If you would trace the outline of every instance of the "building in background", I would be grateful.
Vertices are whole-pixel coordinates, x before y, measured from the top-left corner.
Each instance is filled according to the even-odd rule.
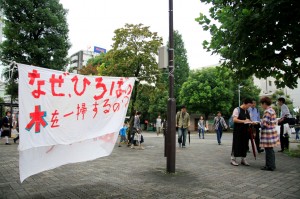
[[[89,59],[93,58],[93,57],[102,53],[106,53],[106,49],[100,47],[94,46],[94,50],[93,51],[85,50],[81,50],[77,52],[70,56],[70,65],[69,67],[76,70],[77,71],[81,69],[82,69],[82,67],[86,65]]]

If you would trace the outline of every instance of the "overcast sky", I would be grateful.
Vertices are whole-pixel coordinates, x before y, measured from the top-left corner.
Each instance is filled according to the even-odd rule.
[[[167,44],[169,33],[169,0],[153,0],[149,1],[141,0],[86,0],[82,1],[68,0],[60,0],[65,9],[69,10],[67,17],[69,28],[69,38],[72,46],[68,53],[70,55],[80,50],[85,50],[90,46],[97,46],[111,50],[112,40],[114,34],[114,30],[124,27],[125,23],[139,24],[140,23],[150,27],[151,32],[158,32],[159,36],[163,37],[164,44]],[[190,0],[186,1],[180,0],[173,0],[174,7],[173,11],[174,17],[174,30],[178,30],[182,36],[187,52],[188,60],[189,64],[192,69],[215,64],[219,62],[219,57],[205,51],[202,46],[203,39],[209,40],[210,36],[208,32],[204,32],[199,24],[194,20],[199,16],[199,12],[208,13],[208,7],[200,2],[200,0]]]

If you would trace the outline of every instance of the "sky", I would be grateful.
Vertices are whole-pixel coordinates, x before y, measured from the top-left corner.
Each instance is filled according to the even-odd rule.
[[[126,23],[133,24],[137,24],[141,23],[150,27],[151,32],[157,32],[163,39],[163,43],[166,44],[169,36],[169,0],[153,0],[149,1],[141,0],[86,0],[82,1],[68,0],[60,0],[64,8],[69,10],[67,17],[67,21],[69,26],[69,39],[72,46],[69,51],[69,56],[81,50],[87,50],[89,46],[96,46],[110,50],[113,43],[114,31],[119,28],[123,28]],[[200,12],[207,14],[209,7],[198,0],[190,0],[186,1],[180,0],[173,0],[173,10],[174,30],[178,30],[181,35],[187,51],[188,62],[191,69],[217,64],[219,61],[220,57],[207,52],[203,48],[201,43],[205,40],[210,40],[210,33],[203,31],[200,25],[194,20],[199,16]]]

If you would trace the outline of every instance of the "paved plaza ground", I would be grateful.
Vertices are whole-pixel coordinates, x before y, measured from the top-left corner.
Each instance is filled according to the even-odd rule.
[[[275,148],[277,171],[263,171],[259,168],[264,165],[265,153],[258,154],[258,159],[254,160],[252,153],[248,153],[248,162],[252,165],[249,167],[241,165],[237,167],[230,165],[230,158],[232,133],[224,133],[222,141],[222,145],[218,145],[215,134],[208,134],[203,141],[195,134],[191,134],[191,143],[184,149],[176,148],[176,174],[166,174],[166,159],[164,155],[164,140],[162,136],[157,137],[155,133],[144,133],[145,141],[145,150],[131,149],[125,146],[119,147],[117,145],[110,156],[86,162],[67,165],[29,177],[21,184],[19,180],[17,143],[9,146],[4,145],[4,139],[0,140],[0,198],[69,198],[73,199],[80,198],[139,198],[161,198],[165,199],[188,198],[274,198],[282,199],[287,198],[300,198],[300,159],[290,157],[285,154],[276,152],[280,149]],[[296,147],[297,143],[292,143],[290,147]]]

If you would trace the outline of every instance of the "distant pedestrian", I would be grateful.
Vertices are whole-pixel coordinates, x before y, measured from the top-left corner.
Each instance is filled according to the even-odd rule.
[[[273,148],[274,147],[279,144],[279,140],[278,135],[276,129],[276,112],[272,109],[271,105],[272,103],[270,98],[269,97],[265,97],[260,100],[261,106],[264,110],[264,113],[261,125],[261,133],[260,146],[265,148],[266,156],[265,155],[266,161],[265,166],[260,169],[265,170],[273,171],[276,169],[275,160],[275,154]]]
[[[299,140],[299,135],[300,127],[299,126],[295,128],[296,138],[296,140]],[[299,120],[300,116],[298,116],[300,115],[296,116],[296,124],[299,125],[300,125],[300,118]]]
[[[190,117],[186,110],[186,107],[183,105],[182,104],[181,111],[178,111],[176,115],[176,127],[178,127],[178,139],[179,147],[185,148],[186,146],[186,139],[188,131],[188,129],[190,125]]]
[[[136,114],[134,121],[134,127],[133,125],[134,129],[131,137],[131,147],[133,150],[134,146],[134,145],[135,140],[138,144],[140,149],[144,149],[141,144],[143,143],[142,128],[141,130],[140,120],[141,112],[138,111]]]
[[[2,120],[2,122],[1,126],[2,130],[1,137],[5,137],[6,141],[5,145],[11,145],[8,138],[10,135],[11,130],[12,126],[11,112],[7,110],[6,115]]]
[[[159,136],[160,132],[161,134],[162,126],[162,121],[160,116],[158,116],[158,118],[156,120],[156,128],[157,136]]]
[[[233,133],[232,149],[231,156],[231,164],[235,166],[239,165],[236,160],[237,157],[241,157],[241,164],[246,166],[250,166],[250,165],[246,160],[247,153],[249,140],[249,130],[250,126],[249,125],[253,123],[250,119],[250,115],[248,111],[249,108],[252,104],[252,99],[248,99],[243,100],[243,104],[239,107],[235,108],[232,115],[234,124]]]
[[[204,139],[204,136],[205,128],[207,128],[206,122],[203,118],[203,116],[200,116],[198,123],[198,127],[199,139],[201,139],[201,133],[202,135],[202,139]]]
[[[256,107],[256,101],[254,100],[252,100],[252,104],[250,108],[248,109],[250,116],[251,121],[256,122],[252,125],[255,130],[255,142],[258,153],[260,153],[264,151],[264,150],[260,148],[260,115],[259,111]]]
[[[121,128],[119,133],[120,135],[119,147],[121,147],[121,143],[124,142],[126,142],[126,132],[128,127],[127,127],[126,123],[124,123],[122,128]]]
[[[213,123],[215,131],[216,131],[217,139],[218,144],[221,145],[221,141],[223,130],[223,129],[227,129],[228,127],[224,119],[221,115],[221,112],[219,111],[218,110],[217,115],[214,119],[214,123]]]

